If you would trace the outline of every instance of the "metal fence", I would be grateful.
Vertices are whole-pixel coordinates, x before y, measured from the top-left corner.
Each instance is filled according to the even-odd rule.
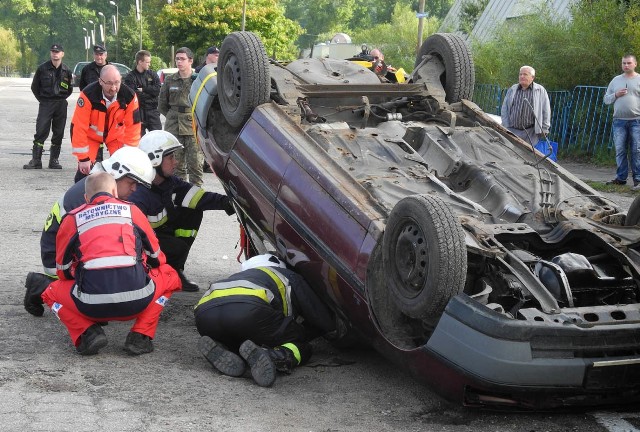
[[[592,154],[612,148],[611,130],[612,120],[612,105],[604,105],[603,100],[607,87],[583,86],[577,86],[571,91],[548,91],[551,107],[551,127],[549,138],[558,143],[561,150]],[[501,108],[503,99],[508,89],[492,84],[477,84],[474,90],[473,101],[482,109],[488,113],[500,115]]]

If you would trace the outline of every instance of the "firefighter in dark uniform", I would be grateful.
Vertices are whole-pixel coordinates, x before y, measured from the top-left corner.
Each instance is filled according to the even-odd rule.
[[[201,336],[198,345],[199,350],[212,365],[222,373],[231,376],[241,376],[245,370],[245,361],[249,365],[252,378],[260,386],[267,387],[272,385],[276,377],[276,371],[290,373],[293,368],[308,361],[312,353],[310,342],[314,338],[335,333],[337,321],[332,313],[300,275],[288,269],[283,261],[271,254],[255,256],[243,263],[241,272],[212,284],[195,307],[195,316],[197,329]]]
[[[39,107],[32,150],[32,158],[29,163],[23,166],[24,169],[41,169],[43,164],[41,160],[45,142],[51,130],[52,134],[49,165],[49,169],[61,169],[58,159],[60,154],[67,116],[67,99],[73,91],[71,70],[62,62],[65,53],[61,44],[53,44],[50,49],[50,60],[40,65],[36,71],[31,86],[32,92],[39,102]]]
[[[109,63],[107,60],[107,49],[102,45],[96,44],[93,48],[94,61],[85,66],[82,70],[78,87],[82,92],[86,86],[99,80],[102,68]],[[96,161],[103,161],[104,144],[100,144],[96,157]]]
[[[203,212],[210,210],[225,210],[228,215],[236,213],[227,196],[212,192],[208,192],[173,175],[177,165],[175,154],[184,147],[171,133],[161,130],[148,132],[140,141],[139,148],[148,156],[156,170],[151,189],[139,188],[129,197],[129,201],[137,205],[147,217],[159,240],[161,247],[167,258],[167,263],[176,269],[182,281],[183,291],[197,292],[200,287],[185,276],[184,269],[188,255],[200,228],[203,218]]]
[[[137,93],[142,118],[141,135],[144,135],[146,131],[150,131],[162,129],[162,126],[158,109],[158,96],[160,92],[161,84],[157,73],[150,69],[151,59],[150,51],[144,50],[137,52],[135,58],[137,66],[124,77],[124,83]]]

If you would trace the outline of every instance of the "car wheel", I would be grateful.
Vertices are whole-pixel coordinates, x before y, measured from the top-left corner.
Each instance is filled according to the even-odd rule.
[[[454,34],[442,33],[436,33],[427,38],[422,45],[417,56],[415,64],[416,68],[422,61],[423,56],[427,55],[431,55],[443,63],[444,69],[440,76],[438,77],[444,89],[446,96],[446,101],[450,103],[458,102],[462,99],[472,100],[475,78],[475,72],[472,57],[464,40],[460,37]]]
[[[637,196],[631,204],[627,213],[625,220],[625,226],[632,226],[637,225],[640,221],[640,196]]]
[[[261,41],[253,32],[233,32],[224,39],[221,47],[218,68],[218,95],[222,112],[228,123],[234,127],[240,127],[246,122],[255,108],[259,105],[269,101],[270,88],[269,65],[265,49]]]
[[[428,323],[435,324],[439,318],[450,298],[462,291],[466,279],[467,259],[464,231],[450,208],[439,198],[422,195],[413,195],[400,200],[390,213],[383,237],[383,264],[388,285],[392,293],[392,297],[401,311],[410,317],[424,320]]]

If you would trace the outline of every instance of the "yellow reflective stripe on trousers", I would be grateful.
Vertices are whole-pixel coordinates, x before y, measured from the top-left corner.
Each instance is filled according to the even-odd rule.
[[[288,280],[282,275],[268,267],[258,267],[258,269],[268,274],[276,284],[282,300],[283,306],[283,313],[286,317],[290,315],[290,288],[288,284]]]
[[[209,295],[203,296],[197,304],[196,307],[208,301],[216,298],[220,298],[229,296],[240,295],[246,296],[247,295],[253,296],[263,299],[266,303],[270,303],[269,302],[265,289],[260,290],[256,289],[236,287],[236,288],[221,289],[217,289],[213,290]]]
[[[196,237],[198,232],[197,230],[185,229],[176,229],[173,234],[177,237]]]
[[[286,343],[281,345],[281,346],[291,350],[299,364],[301,363],[301,355],[298,348],[295,344],[291,343]]]

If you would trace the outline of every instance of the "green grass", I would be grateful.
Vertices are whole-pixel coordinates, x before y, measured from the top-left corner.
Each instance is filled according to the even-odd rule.
[[[640,194],[640,190],[636,191],[632,190],[630,184],[624,185],[610,185],[605,182],[597,181],[590,181],[584,181],[594,189],[600,192],[611,193],[624,194],[634,196]]]

